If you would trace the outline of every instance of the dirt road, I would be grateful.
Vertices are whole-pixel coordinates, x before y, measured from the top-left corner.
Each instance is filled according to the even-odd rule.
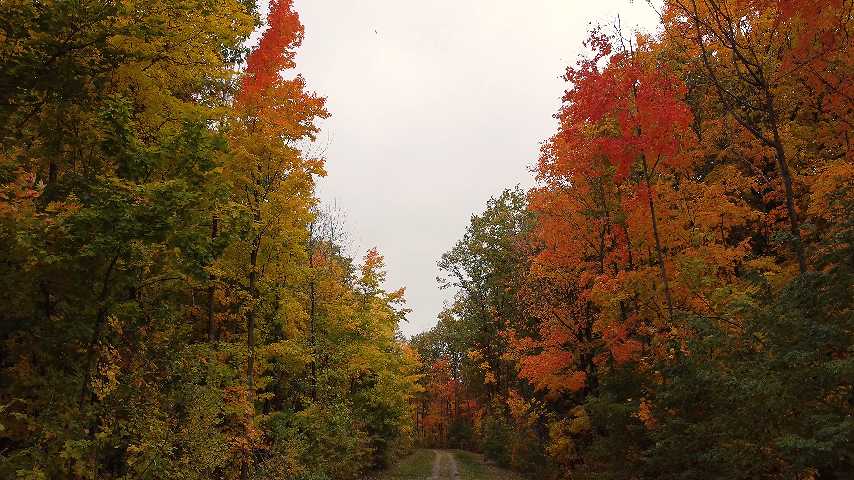
[[[385,472],[381,473],[378,479],[383,480],[523,480],[517,474],[498,468],[485,460],[482,455],[470,452],[458,450],[418,450],[409,456],[401,460],[396,466]]]
[[[433,463],[431,480],[457,480],[459,477],[459,470],[456,459],[454,454],[445,450],[434,450],[435,457]]]

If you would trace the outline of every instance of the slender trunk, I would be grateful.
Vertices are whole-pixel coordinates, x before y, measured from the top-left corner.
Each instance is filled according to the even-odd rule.
[[[459,375],[458,366],[454,366],[454,379],[453,383],[454,387],[454,400],[452,418],[453,421],[456,421],[457,417],[459,414],[459,379],[458,381]]]
[[[81,405],[85,402],[91,377],[91,372],[94,367],[93,363],[96,361],[96,347],[105,323],[108,312],[107,298],[111,289],[111,281],[119,256],[115,255],[108,266],[104,276],[102,288],[98,298],[98,307],[91,337],[87,349],[84,375],[81,387],[80,400]]]
[[[254,356],[255,334],[255,303],[258,299],[256,290],[257,276],[256,270],[258,253],[260,248],[260,238],[253,247],[250,256],[249,289],[251,293],[253,305],[249,309],[247,317],[247,346],[248,352],[247,375],[247,384],[249,391],[250,398],[254,400]]]
[[[807,265],[800,232],[799,219],[794,203],[794,199],[792,183],[782,146],[778,146],[777,158],[783,180],[785,191],[787,212],[790,220],[790,230],[793,237],[794,248],[798,263],[800,273],[804,274],[807,270]]]
[[[255,409],[254,354],[256,317],[256,309],[259,295],[257,289],[257,273],[258,258],[262,241],[262,235],[260,231],[253,241],[250,256],[250,270],[248,276],[248,287],[251,298],[251,304],[247,316],[247,389],[249,408],[247,422],[252,422],[254,417]],[[248,480],[253,461],[252,456],[252,448],[251,441],[247,448],[246,456],[241,467],[241,476],[242,480]],[[257,202],[254,217],[256,225],[260,225],[261,219],[260,206]],[[256,203],[259,195],[256,194]]]
[[[596,192],[600,198],[603,214],[602,218],[603,222],[599,236],[599,253],[598,258],[599,268],[598,272],[600,275],[604,274],[605,267],[604,262],[606,254],[606,236],[611,233],[610,214],[605,193],[604,183],[601,177],[599,177]]]
[[[44,299],[45,318],[49,323],[52,319],[54,314],[53,307],[53,303],[50,290],[46,282],[42,280],[39,285],[42,294]]]
[[[771,127],[773,138],[773,143],[776,158],[784,186],[787,212],[789,219],[791,233],[793,237],[794,248],[801,275],[807,271],[807,266],[800,232],[799,217],[794,202],[794,197],[792,181],[783,145],[781,140],[777,123],[777,117],[770,94],[766,90],[766,102],[769,114],[771,118]]]
[[[309,285],[309,339],[311,350],[311,363],[310,367],[311,381],[311,399],[316,402],[318,398],[317,359],[317,327],[316,314],[317,306],[316,283],[314,267],[314,260],[315,242],[314,238],[310,238],[308,245],[308,252],[309,266],[311,278]]]
[[[582,356],[582,367],[587,376],[585,384],[585,394],[594,396],[598,395],[598,368],[594,360],[595,354],[591,351],[587,351]],[[594,334],[593,329],[593,317],[592,304],[588,301],[585,307],[586,321],[583,331],[583,338],[588,345],[592,344]]]
[[[96,350],[109,310],[107,299],[111,290],[111,279],[120,255],[115,255],[112,259],[105,274],[101,291],[98,300],[99,307],[96,314],[96,319],[86,354],[84,375],[81,387],[79,402],[81,408],[87,401],[87,397],[91,403],[95,397],[89,388],[92,370],[97,366],[97,354]],[[92,441],[99,419],[97,411],[89,420],[88,437]],[[96,445],[92,452],[93,478],[97,478],[99,465],[97,461],[98,449]],[[68,467],[70,475],[70,462]]]
[[[254,383],[254,355],[255,333],[255,302],[257,301],[256,286],[257,275],[256,270],[260,239],[257,239],[251,250],[250,257],[249,290],[252,297],[252,304],[249,309],[247,316],[247,348],[248,352],[247,361],[247,393],[249,401],[249,409],[246,421],[251,422],[254,415],[255,384]],[[246,456],[241,466],[241,479],[248,480],[252,461],[252,446],[249,445],[245,454]]]
[[[628,270],[630,271],[634,270],[632,245],[627,227],[626,227],[625,223],[622,223],[621,226],[625,235],[626,239],[627,250],[628,256]]]
[[[208,316],[208,338],[210,342],[215,342],[217,338],[217,328],[215,319],[214,304],[216,275],[211,274],[209,279],[207,312]],[[211,231],[211,237],[212,241],[216,239],[218,235],[218,218],[214,215],[212,218]]]
[[[56,183],[58,175],[58,167],[55,161],[51,160],[49,164],[48,171],[48,185],[52,185]]]
[[[605,246],[606,227],[603,225],[600,231],[599,238],[598,266],[598,272],[601,276],[604,272]]]
[[[634,270],[634,259],[633,248],[629,232],[625,223],[621,223],[621,228],[622,228],[626,238],[627,251],[628,255],[628,263],[627,268],[630,272]],[[633,305],[635,311],[639,311],[638,298],[638,294],[636,290],[633,296],[631,304]]]
[[[311,371],[312,381],[312,400],[316,402],[318,398],[317,391],[318,384],[317,373],[317,347],[316,324],[316,289],[314,280],[312,280],[310,284],[310,340],[312,351]]]
[[[663,254],[657,222],[657,217],[653,197],[649,171],[645,155],[641,155],[642,164],[644,176],[647,188],[647,197],[652,223],[656,251],[659,267],[661,279],[664,289],[664,293],[668,311],[668,318],[672,320],[673,312],[673,307],[667,272]]]

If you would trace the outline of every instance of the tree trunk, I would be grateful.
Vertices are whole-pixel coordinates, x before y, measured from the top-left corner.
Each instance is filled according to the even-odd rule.
[[[317,350],[316,317],[316,289],[314,280],[312,280],[310,284],[310,340],[312,351],[311,369],[312,383],[311,389],[312,396],[312,400],[316,402],[318,398],[317,389],[318,385],[317,372]]]
[[[95,350],[105,323],[108,312],[107,298],[111,289],[111,281],[119,256],[115,255],[108,266],[104,276],[102,288],[98,300],[98,308],[91,338],[87,348],[84,375],[81,387],[80,400],[81,406],[85,402],[91,376],[91,372],[96,361],[96,357]]]
[[[257,289],[257,271],[258,257],[261,247],[262,238],[259,232],[253,242],[250,254],[250,269],[248,277],[248,287],[251,298],[251,304],[247,314],[247,390],[249,409],[247,422],[252,422],[255,410],[254,353],[256,317],[256,309],[259,296]],[[251,441],[247,448],[246,456],[241,467],[241,479],[248,480],[252,465],[252,448]],[[260,211],[256,210],[254,214],[256,224],[260,224]]]
[[[208,316],[208,340],[212,343],[216,341],[217,337],[217,328],[215,319],[214,304],[216,275],[211,274],[209,279],[207,312]],[[218,218],[214,215],[212,218],[211,231],[211,237],[212,241],[216,239],[218,235]]]
[[[58,176],[58,167],[55,161],[51,160],[49,164],[48,173],[48,185],[53,185],[56,183]]]
[[[777,123],[777,116],[769,92],[766,91],[766,106],[771,119],[771,125],[775,154],[778,165],[784,186],[786,202],[787,212],[789,218],[790,230],[793,237],[794,248],[799,267],[800,274],[807,272],[807,266],[800,231],[799,217],[794,202],[794,197],[792,181],[788,166],[784,147],[781,140]]]
[[[649,172],[645,155],[641,155],[642,164],[644,176],[647,188],[647,198],[651,216],[655,245],[659,267],[661,279],[664,289],[664,293],[668,311],[668,319],[672,319],[673,313],[673,307],[667,272],[658,229],[656,212],[653,198]]]

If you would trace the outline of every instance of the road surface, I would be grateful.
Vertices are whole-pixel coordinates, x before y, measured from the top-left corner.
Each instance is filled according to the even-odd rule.
[[[379,480],[524,480],[520,476],[492,465],[479,454],[457,450],[418,450],[411,455],[403,459],[393,468],[379,476]]]

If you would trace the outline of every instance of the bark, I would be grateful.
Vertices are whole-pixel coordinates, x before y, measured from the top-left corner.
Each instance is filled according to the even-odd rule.
[[[216,341],[218,336],[217,327],[215,317],[214,299],[216,288],[215,286],[216,278],[215,274],[211,274],[209,279],[207,313],[208,317],[208,340],[212,343]],[[212,241],[216,239],[218,235],[218,218],[213,215],[211,229],[211,237]]]
[[[641,155],[642,167],[647,189],[647,194],[648,204],[650,211],[655,245],[660,274],[667,306],[669,319],[672,319],[673,313],[673,306],[666,267],[659,234],[655,204],[653,198],[650,176],[645,155]]]
[[[316,289],[314,280],[312,280],[310,284],[310,340],[312,351],[311,371],[312,381],[312,400],[316,402],[318,398],[317,389],[318,385],[317,372],[317,363],[316,359],[317,355],[316,317]]]
[[[247,422],[253,421],[255,410],[254,353],[256,321],[256,308],[259,297],[257,286],[258,276],[258,258],[261,247],[263,232],[258,232],[252,243],[250,254],[248,281],[248,288],[251,299],[251,303],[247,313],[247,391],[249,403],[249,409]],[[252,446],[249,444],[241,469],[241,479],[248,480],[253,463],[252,452]],[[256,225],[260,225],[261,221],[260,203],[257,191],[254,196],[256,201],[253,216]]]
[[[769,92],[766,91],[767,107],[771,116],[771,127],[773,138],[773,142],[777,163],[784,186],[787,212],[789,219],[790,229],[793,239],[795,252],[798,262],[800,274],[806,273],[807,269],[807,265],[800,233],[800,226],[799,217],[794,202],[794,195],[792,182],[784,147],[781,140],[777,123],[777,115]]]
[[[55,161],[51,160],[49,164],[48,175],[48,185],[53,185],[56,183],[58,176],[58,167]]]
[[[257,260],[260,247],[260,239],[257,239],[252,249],[250,255],[249,289],[251,293],[253,305],[249,308],[247,316],[247,348],[248,352],[247,371],[247,384],[249,391],[250,397],[254,397],[254,354],[256,313],[254,304],[257,300]]]
[[[111,281],[119,256],[115,255],[108,266],[104,276],[102,288],[98,298],[98,307],[91,337],[87,349],[84,375],[81,387],[80,400],[81,405],[85,402],[89,384],[91,377],[91,371],[94,367],[96,347],[101,335],[109,310],[109,306],[107,300],[111,290]]]
[[[308,248],[310,274],[312,275],[309,285],[309,340],[312,351],[310,368],[311,374],[311,392],[312,400],[316,402],[318,398],[317,389],[318,385],[317,372],[317,332],[316,311],[317,307],[316,288],[316,282],[314,276],[314,257],[315,239],[310,237]]]

